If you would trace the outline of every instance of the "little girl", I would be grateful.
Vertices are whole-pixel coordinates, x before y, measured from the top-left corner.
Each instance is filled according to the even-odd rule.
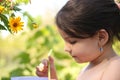
[[[89,62],[89,66],[88,64],[80,73],[76,79],[77,80],[120,80],[120,58],[115,52],[112,47],[112,45],[114,42],[115,41],[120,40],[120,11],[118,7],[115,3],[114,0],[69,0],[65,5],[58,13],[56,17],[56,20],[57,28],[60,34],[65,42],[65,51],[66,51],[74,58],[76,62],[81,63]],[[47,60],[43,60],[44,68],[44,70],[40,71],[37,66],[36,73],[37,75],[47,77],[48,75],[48,60],[50,64],[50,66],[51,80],[58,80],[54,64],[54,61],[52,57],[48,57],[50,58]]]

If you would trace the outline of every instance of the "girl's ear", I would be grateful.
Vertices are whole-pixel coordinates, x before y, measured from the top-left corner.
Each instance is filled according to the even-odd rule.
[[[100,46],[103,46],[108,42],[109,38],[109,34],[108,33],[105,29],[101,29],[98,31],[98,35],[99,41]]]

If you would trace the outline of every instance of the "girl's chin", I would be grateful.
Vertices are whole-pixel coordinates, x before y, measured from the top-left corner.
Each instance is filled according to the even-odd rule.
[[[73,57],[76,62],[79,63],[83,63],[79,58],[75,57]]]
[[[79,63],[85,63],[90,61],[88,61],[81,60],[77,57],[73,57],[76,62]]]

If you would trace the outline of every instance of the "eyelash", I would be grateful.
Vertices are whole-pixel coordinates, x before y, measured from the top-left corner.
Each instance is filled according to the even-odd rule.
[[[74,44],[78,41],[71,41],[70,44]]]

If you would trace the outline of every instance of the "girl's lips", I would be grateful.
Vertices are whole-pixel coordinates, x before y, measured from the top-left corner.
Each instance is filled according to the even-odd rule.
[[[74,58],[76,58],[76,56],[71,56]]]
[[[76,56],[71,56],[77,61],[78,61],[78,57]]]

